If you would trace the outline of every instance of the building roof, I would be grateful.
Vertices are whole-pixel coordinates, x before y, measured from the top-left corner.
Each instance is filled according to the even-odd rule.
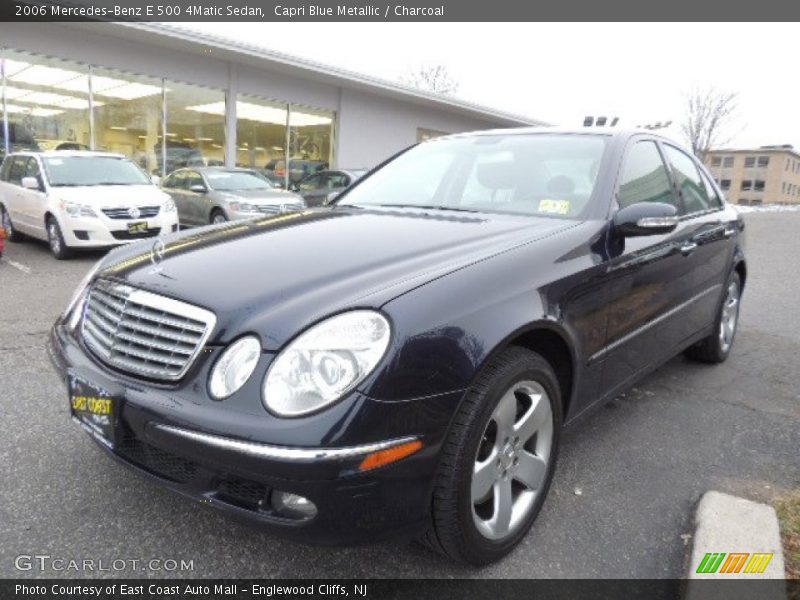
[[[111,22],[102,25],[114,28],[113,35],[139,42],[143,42],[187,50],[207,51],[213,48],[217,57],[236,63],[245,63],[291,73],[295,75],[299,73],[307,78],[347,88],[359,89],[400,100],[429,106],[474,117],[495,121],[508,126],[544,126],[548,124],[535,119],[490,108],[453,97],[414,88],[395,82],[348,70],[254,45],[169,24],[150,22]]]
[[[742,153],[753,154],[782,153],[786,153],[791,154],[800,158],[800,151],[795,149],[790,145],[771,145],[769,146],[764,146],[748,148],[730,149],[720,149],[710,150],[706,153],[709,155],[732,154],[738,154]]]

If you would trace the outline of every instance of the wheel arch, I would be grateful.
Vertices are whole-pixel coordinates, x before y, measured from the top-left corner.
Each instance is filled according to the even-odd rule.
[[[54,219],[60,228],[60,224],[58,218],[52,210],[47,209],[43,216],[43,223],[46,232],[47,225],[50,218]]]
[[[505,349],[514,346],[522,347],[537,353],[545,359],[553,369],[558,381],[562,407],[562,416],[566,419],[575,389],[576,360],[575,347],[570,335],[556,323],[548,321],[538,321],[527,325],[515,331],[495,346],[485,359],[478,372]]]

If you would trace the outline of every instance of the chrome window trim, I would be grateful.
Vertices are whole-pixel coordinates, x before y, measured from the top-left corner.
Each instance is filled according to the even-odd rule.
[[[410,436],[356,446],[337,448],[307,448],[280,446],[245,441],[181,428],[165,424],[155,424],[154,427],[158,430],[216,448],[240,453],[259,458],[270,459],[288,462],[302,462],[329,461],[354,458],[417,440],[417,436]]]

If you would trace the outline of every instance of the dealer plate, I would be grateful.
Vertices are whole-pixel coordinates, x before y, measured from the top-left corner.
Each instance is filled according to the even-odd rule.
[[[132,234],[146,232],[148,228],[147,221],[142,221],[140,222],[132,222],[127,224],[127,231]]]
[[[109,448],[113,448],[114,444],[117,412],[119,407],[118,399],[114,398],[100,386],[74,374],[70,374],[68,381],[70,408],[73,418],[96,439]]]

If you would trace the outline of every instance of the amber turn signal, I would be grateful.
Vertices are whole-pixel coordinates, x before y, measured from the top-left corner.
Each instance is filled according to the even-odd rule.
[[[359,467],[359,471],[368,471],[400,460],[420,450],[423,446],[422,442],[418,440],[403,443],[393,447],[368,454],[363,460]]]

